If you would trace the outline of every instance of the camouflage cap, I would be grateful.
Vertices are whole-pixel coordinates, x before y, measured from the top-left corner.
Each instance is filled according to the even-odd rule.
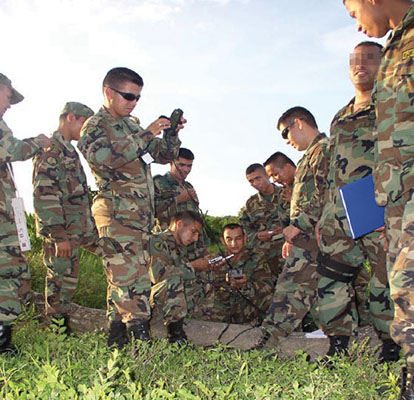
[[[60,114],[60,116],[71,113],[77,116],[88,118],[95,114],[94,113],[92,109],[85,105],[77,102],[67,102],[62,110]]]
[[[0,84],[7,86],[10,89],[12,93],[10,101],[10,104],[16,104],[22,101],[24,98],[19,92],[12,87],[11,81],[8,77],[1,73],[0,74]]]

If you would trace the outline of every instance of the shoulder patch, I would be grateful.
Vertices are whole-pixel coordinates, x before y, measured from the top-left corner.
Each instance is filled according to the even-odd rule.
[[[50,156],[46,159],[46,160],[48,164],[51,164],[49,165],[53,166],[57,165],[58,161],[56,157]]]

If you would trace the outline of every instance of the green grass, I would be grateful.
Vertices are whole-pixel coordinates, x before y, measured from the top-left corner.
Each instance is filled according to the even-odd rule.
[[[307,362],[304,354],[299,352],[294,360],[285,360],[264,352],[246,352],[231,350],[220,345],[209,350],[198,347],[181,349],[169,344],[163,339],[155,340],[151,348],[144,344],[137,344],[139,354],[133,358],[133,346],[129,345],[121,351],[107,349],[103,333],[88,333],[79,338],[54,333],[39,323],[32,310],[23,316],[15,329],[14,342],[20,350],[18,357],[0,355],[0,397],[7,399],[190,399],[337,399],[396,399],[398,390],[396,384],[400,363],[389,368],[382,366],[376,367],[376,359],[368,348],[362,348],[357,354],[356,360],[351,363],[340,360],[335,361],[335,369],[330,370]],[[390,385],[389,393],[382,397],[376,392],[381,385]]]

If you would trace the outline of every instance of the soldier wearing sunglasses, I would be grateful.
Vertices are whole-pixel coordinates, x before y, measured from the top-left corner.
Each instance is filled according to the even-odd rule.
[[[99,190],[93,204],[92,210],[100,237],[99,242],[103,252],[104,267],[108,282],[108,307],[109,329],[108,345],[116,344],[119,348],[125,345],[129,337],[144,341],[150,341],[148,322],[150,318],[149,298],[151,290],[151,283],[148,271],[149,256],[148,251],[149,236],[154,224],[154,189],[150,166],[152,160],[163,165],[177,158],[180,141],[177,133],[184,126],[180,124],[176,130],[169,129],[170,123],[169,118],[158,118],[145,129],[141,127],[138,119],[130,116],[140,98],[144,80],[135,72],[126,68],[114,68],[108,72],[103,82],[104,106],[84,124],[78,146],[88,162],[96,181]],[[157,137],[164,130],[163,138]]]

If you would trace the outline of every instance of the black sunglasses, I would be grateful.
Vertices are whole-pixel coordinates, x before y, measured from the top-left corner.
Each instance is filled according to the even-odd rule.
[[[283,139],[287,139],[290,128],[295,124],[295,121],[294,121],[282,130],[281,135]]]
[[[130,101],[134,101],[134,100],[138,101],[139,100],[141,96],[140,94],[136,95],[132,93],[127,92],[123,92],[111,87],[108,87],[113,90],[122,96],[125,100]]]

